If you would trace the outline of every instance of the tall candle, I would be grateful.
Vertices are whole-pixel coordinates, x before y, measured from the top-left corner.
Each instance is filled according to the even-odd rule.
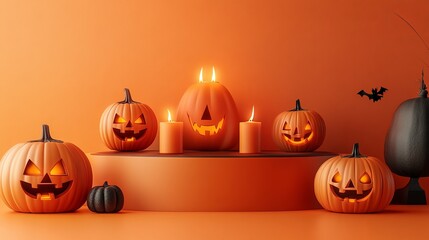
[[[160,139],[159,149],[160,153],[183,153],[183,122],[175,122],[171,120],[171,114],[169,110],[168,111],[168,122],[160,122],[160,132],[159,141]]]
[[[239,131],[239,152],[242,153],[259,153],[260,151],[260,144],[261,126],[261,122],[257,122],[253,121],[254,115],[254,106],[252,109],[252,114],[250,118],[247,122],[240,122]]]

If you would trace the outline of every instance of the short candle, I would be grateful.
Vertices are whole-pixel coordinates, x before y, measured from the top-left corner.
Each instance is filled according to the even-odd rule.
[[[183,122],[175,122],[171,120],[171,114],[169,110],[168,111],[168,122],[160,122],[160,135],[159,137],[160,141],[159,148],[160,153],[183,153]]]
[[[257,122],[253,121],[254,115],[254,106],[252,109],[252,114],[250,118],[247,122],[240,122],[239,131],[240,132],[239,137],[239,152],[242,153],[259,153],[260,151],[260,144],[261,126],[261,122]]]

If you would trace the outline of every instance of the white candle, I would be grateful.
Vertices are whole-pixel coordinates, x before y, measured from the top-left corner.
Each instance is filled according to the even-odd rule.
[[[239,131],[239,152],[242,153],[259,153],[260,151],[260,144],[261,126],[261,122],[257,122],[253,121],[254,113],[254,106],[252,109],[252,114],[248,122],[240,122]]]
[[[171,115],[169,110],[168,112],[168,122],[160,122],[160,133],[159,140],[160,140],[159,149],[160,153],[183,153],[183,122],[175,122],[171,120]]]

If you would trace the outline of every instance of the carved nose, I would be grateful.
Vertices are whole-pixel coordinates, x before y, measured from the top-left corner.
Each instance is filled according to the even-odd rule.
[[[206,106],[204,112],[201,118],[201,120],[212,120],[210,112],[207,105]]]
[[[127,125],[125,126],[128,127],[132,127],[131,121],[128,121]]]
[[[295,128],[294,135],[298,134],[298,128]]]
[[[346,188],[354,188],[354,185],[350,179],[346,186]]]
[[[41,183],[52,183],[52,182],[48,174],[45,174],[45,175],[42,180]]]

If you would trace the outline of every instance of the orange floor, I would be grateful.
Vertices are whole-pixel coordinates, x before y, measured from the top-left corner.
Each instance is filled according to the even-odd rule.
[[[383,213],[354,215],[350,214],[338,214],[325,211],[321,209],[317,210],[274,212],[148,212],[125,211],[118,214],[96,214],[91,212],[85,207],[74,213],[62,214],[25,214],[12,212],[0,202],[0,239],[134,239],[214,239],[218,240],[223,239],[326,239],[332,240],[339,239],[357,239],[361,240],[376,239],[429,239],[429,206],[389,206]]]

